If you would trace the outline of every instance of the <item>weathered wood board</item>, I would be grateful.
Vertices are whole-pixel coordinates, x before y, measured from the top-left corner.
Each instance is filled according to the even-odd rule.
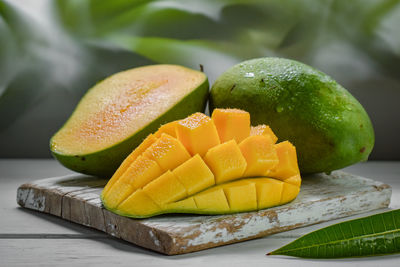
[[[107,180],[81,175],[74,175],[45,179],[21,185],[17,192],[17,202],[23,207],[55,215],[71,221],[103,231],[111,235],[133,243],[168,255],[181,254],[251,239],[304,226],[387,207],[390,203],[391,189],[389,185],[339,171],[335,171],[331,175],[319,174],[303,178],[300,195],[291,203],[281,206],[255,212],[216,216],[190,215],[164,215],[142,220],[131,219],[117,215],[104,209],[99,198],[100,193]]]

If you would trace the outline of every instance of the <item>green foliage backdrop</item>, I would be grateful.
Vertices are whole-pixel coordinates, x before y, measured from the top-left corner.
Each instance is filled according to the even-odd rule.
[[[175,0],[163,1],[133,0],[66,0],[8,1],[0,0],[0,157],[48,157],[48,139],[62,125],[86,90],[101,79],[120,70],[153,63],[175,63],[198,69],[201,63],[212,82],[225,70],[234,64],[246,59],[267,56],[277,56],[296,59],[318,68],[327,73],[352,92],[366,108],[373,121],[376,133],[376,147],[371,157],[378,159],[399,159],[400,142],[397,137],[400,127],[398,100],[400,99],[400,0],[323,0],[319,1],[305,0],[293,1],[283,0],[207,0],[203,1]]]

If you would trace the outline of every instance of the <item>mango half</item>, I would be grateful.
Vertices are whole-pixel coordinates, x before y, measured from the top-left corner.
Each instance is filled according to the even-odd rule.
[[[175,65],[153,65],[128,70],[115,74],[98,83],[86,93],[67,122],[50,140],[50,149],[55,158],[66,167],[77,172],[109,178],[132,150],[140,144],[147,135],[156,131],[160,125],[173,120],[181,119],[195,112],[204,111],[208,95],[209,84],[206,75],[201,72]]]
[[[146,139],[126,158],[102,191],[101,198],[104,205],[107,209],[121,215],[136,218],[142,218],[167,213],[223,214],[258,210],[287,203],[295,199],[300,190],[301,179],[297,161],[296,149],[290,142],[286,141],[276,144],[277,137],[267,125],[251,127],[249,113],[236,109],[215,109],[211,118],[201,113],[195,113],[184,119],[171,122],[160,127],[156,133],[148,135]]]

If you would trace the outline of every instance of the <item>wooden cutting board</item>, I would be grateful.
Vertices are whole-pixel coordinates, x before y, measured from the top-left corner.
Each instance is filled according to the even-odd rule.
[[[339,171],[335,171],[331,175],[321,174],[304,177],[299,195],[293,202],[281,206],[255,212],[216,216],[190,215],[163,215],[147,219],[137,220],[120,216],[106,210],[102,206],[99,195],[107,180],[81,175],[74,175],[44,179],[21,185],[17,192],[17,203],[23,207],[51,214],[73,222],[97,229],[140,246],[148,248],[168,255],[181,254],[256,238],[308,225],[387,207],[390,203],[391,189],[389,185]]]

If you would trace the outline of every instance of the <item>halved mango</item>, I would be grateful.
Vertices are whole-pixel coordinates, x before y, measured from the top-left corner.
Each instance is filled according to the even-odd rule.
[[[297,164],[297,159],[295,147],[287,141],[274,145],[273,132],[269,133],[266,126],[262,125],[258,127],[257,134],[252,135],[246,130],[239,134],[219,134],[225,131],[236,131],[232,125],[247,125],[243,111],[219,110],[214,116],[221,121],[217,122],[203,114],[196,113],[180,121],[175,121],[159,128],[158,132],[148,139],[139,151],[131,155],[130,162],[122,164],[113,179],[109,182],[101,196],[104,206],[109,209],[119,214],[136,218],[142,218],[164,213],[184,213],[217,214],[251,211],[270,207],[287,203],[295,198],[300,191],[301,179]],[[220,136],[226,142],[220,143]],[[241,140],[239,146],[236,140]],[[247,132],[247,137],[242,133]],[[176,132],[176,137],[172,136]]]
[[[153,65],[123,71],[113,75],[98,83],[85,94],[68,120],[63,126],[50,140],[50,148],[52,153],[61,164],[75,171],[87,174],[100,176],[108,178],[112,176],[125,158],[151,133],[155,132],[160,125],[170,121],[181,119],[195,112],[204,112],[208,95],[208,80],[204,73],[180,66],[174,65]]]

